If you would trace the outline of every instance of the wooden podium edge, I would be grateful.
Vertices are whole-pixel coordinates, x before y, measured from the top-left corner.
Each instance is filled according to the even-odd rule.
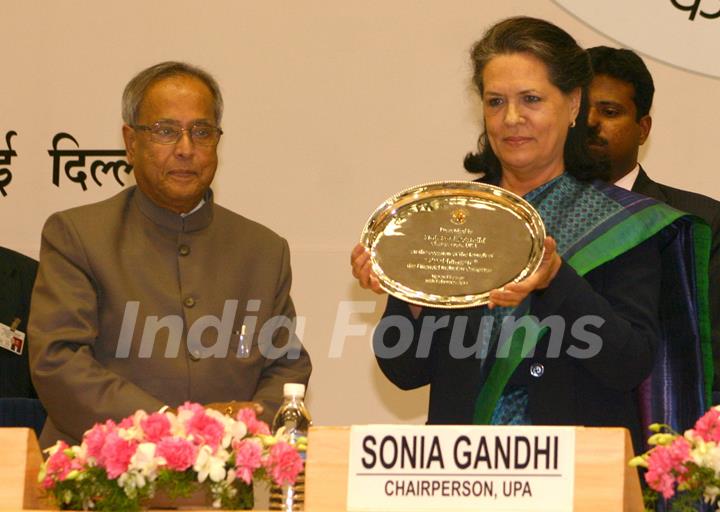
[[[0,509],[51,509],[43,491],[37,480],[39,471],[43,460],[37,439],[33,430],[28,428],[0,428],[0,443],[3,447],[5,454],[0,466]]]
[[[308,446],[305,470],[305,501],[306,509],[313,512],[337,512],[346,510],[348,480],[350,431],[350,427],[311,427],[308,436]]]
[[[576,454],[574,500],[574,510],[612,510],[628,512],[643,512],[644,508],[637,471],[627,464],[633,455],[631,439],[626,428],[613,428],[576,427]],[[306,468],[306,509],[314,512],[334,512],[346,510],[350,427],[310,427]]]
[[[50,504],[46,493],[42,488],[38,480],[38,476],[40,468],[43,462],[43,458],[35,432],[31,429],[22,429],[27,431],[26,444],[26,452],[27,454],[25,472],[25,486],[24,501],[23,505],[25,509],[31,509],[46,510],[55,509]]]
[[[633,456],[632,444],[628,430],[623,428],[576,427],[575,474],[575,489],[574,506],[575,510],[614,510],[628,512],[643,512],[644,508],[637,470],[627,464]]]
[[[624,512],[644,512],[645,510],[640,482],[640,477],[639,470],[634,467],[630,467],[628,463],[635,455],[629,431],[627,429],[623,429],[625,433],[625,461],[626,466],[624,484],[624,493],[626,497]]]

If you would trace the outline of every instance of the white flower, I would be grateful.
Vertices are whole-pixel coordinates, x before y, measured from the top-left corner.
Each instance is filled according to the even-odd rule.
[[[202,445],[199,450],[193,468],[198,474],[198,481],[202,483],[209,477],[211,481],[218,482],[224,479],[226,475],[225,464],[229,457],[229,453],[226,450],[218,449],[215,455],[208,445]]]
[[[140,426],[142,421],[146,419],[148,415],[144,410],[140,409],[135,412],[132,417],[133,425],[137,427],[139,427]]]
[[[118,428],[118,435],[123,439],[129,441],[140,441],[144,438],[144,433],[141,426],[141,422],[149,415],[143,410],[137,410],[132,417],[132,426],[128,428]]]
[[[237,490],[231,485],[225,481],[217,482],[211,484],[211,493],[213,498],[213,502],[212,504],[213,508],[220,508],[222,504],[222,496],[225,495],[231,498],[237,495]]]
[[[137,494],[137,490],[145,487],[150,482],[154,481],[157,477],[157,470],[159,465],[165,462],[163,458],[155,457],[156,445],[153,443],[145,442],[138,445],[135,452],[132,457],[127,471],[118,477],[118,483],[129,497],[133,497]]]
[[[229,433],[230,441],[235,440],[240,440],[247,435],[247,426],[241,421],[234,420],[228,429],[226,426],[226,438]],[[225,441],[225,439],[222,440]]]
[[[59,440],[58,442],[52,446],[43,450],[44,452],[48,454],[48,458],[53,456],[59,450],[61,445]]]
[[[118,436],[122,439],[127,441],[131,441],[135,440],[137,441],[141,440],[144,434],[141,428],[134,426],[128,428],[119,428],[117,431]]]
[[[189,439],[185,426],[195,414],[192,410],[182,409],[178,411],[177,415],[170,413],[165,413],[171,424],[171,432],[173,436]]]
[[[140,475],[147,478],[152,481],[157,477],[157,467],[165,462],[163,458],[159,457],[155,457],[156,446],[154,443],[147,442],[138,444],[135,454],[132,457],[127,471],[135,471]]]
[[[208,409],[205,409],[205,414],[210,417],[214,419],[219,421],[225,425],[227,422],[227,420],[231,420],[232,422],[232,418],[214,409]]]
[[[170,424],[170,432],[173,436],[177,437],[186,438],[186,432],[184,424],[177,415],[171,412],[165,412],[164,415],[168,420]]]
[[[206,415],[214,419],[222,424],[224,433],[223,437],[221,441],[221,445],[225,448],[229,447],[232,440],[232,433],[234,426],[237,422],[232,418],[216,410],[212,409],[206,409]]]
[[[137,495],[137,489],[142,488],[146,485],[146,479],[139,473],[135,471],[127,471],[118,477],[118,483],[123,489],[128,497],[132,498]]]
[[[693,447],[690,453],[690,457],[698,466],[710,468],[714,470],[716,474],[720,474],[720,447],[714,442],[706,442],[698,438],[696,439]]]
[[[71,449],[73,453],[73,457],[82,461],[86,460],[87,458],[87,447],[84,443],[80,445],[72,445]]]
[[[713,503],[720,493],[720,488],[715,486],[711,485],[706,487],[705,488],[703,493],[704,501],[707,503]]]

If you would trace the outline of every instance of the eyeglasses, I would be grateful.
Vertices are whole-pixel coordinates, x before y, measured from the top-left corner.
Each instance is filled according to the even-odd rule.
[[[151,125],[132,125],[133,129],[149,132],[151,140],[159,144],[175,144],[181,139],[183,131],[188,133],[193,143],[204,146],[213,146],[217,144],[223,132],[220,128],[204,124],[195,124],[188,128],[184,128],[174,124],[163,122],[157,122]]]

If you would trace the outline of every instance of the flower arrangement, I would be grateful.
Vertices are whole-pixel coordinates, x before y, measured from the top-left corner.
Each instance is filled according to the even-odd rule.
[[[667,499],[674,498],[669,504],[669,511],[696,511],[698,503],[702,501],[716,507],[720,491],[720,406],[715,406],[709,410],[695,423],[694,428],[688,430],[682,435],[675,432],[666,425],[655,424],[650,427],[654,433],[647,442],[654,447],[647,452],[631,460],[630,465],[647,468],[644,477],[649,487],[645,493],[646,508],[653,510],[660,497]]]
[[[69,446],[61,440],[48,450],[49,458],[42,464],[38,480],[62,509],[83,510],[139,510],[159,491],[172,499],[186,498],[199,490],[205,491],[215,508],[248,509],[253,507],[252,480],[271,481],[278,485],[292,484],[304,466],[299,451],[304,450],[303,439],[296,447],[271,435],[267,424],[257,419],[255,411],[249,408],[240,409],[235,418],[187,401],[176,412],[157,412],[149,414],[141,410],[117,423],[109,420],[103,424],[97,424],[85,433],[79,446]]]

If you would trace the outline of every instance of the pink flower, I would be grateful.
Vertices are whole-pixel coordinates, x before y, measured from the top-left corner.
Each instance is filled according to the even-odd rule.
[[[241,408],[236,415],[236,420],[243,422],[246,426],[249,433],[255,435],[257,434],[270,435],[270,431],[268,426],[265,422],[258,420],[254,408]]]
[[[646,481],[651,488],[658,492],[662,493],[665,500],[670,498],[675,494],[674,484],[683,479],[685,474],[689,470],[684,464],[689,460],[690,452],[690,446],[687,440],[682,437],[677,437],[672,443],[666,446],[657,446],[651,451],[647,461],[648,463],[648,470],[645,476]]]
[[[233,442],[233,448],[235,453],[236,463],[236,476],[241,479],[247,484],[251,483],[255,470],[262,466],[262,448],[256,441],[246,440],[237,441]]]
[[[168,418],[163,413],[156,412],[141,420],[140,424],[143,431],[145,439],[150,442],[156,443],[161,440],[161,439],[170,435],[171,424]]]
[[[270,448],[269,453],[264,463],[265,468],[277,485],[286,485],[294,483],[298,474],[303,470],[303,462],[299,454],[295,448],[287,443],[283,442],[278,442]]]
[[[121,420],[122,421],[118,424],[118,428],[124,429],[128,429],[133,427],[134,425],[133,416],[129,416]]]
[[[194,414],[186,423],[187,436],[192,435],[196,445],[208,444],[214,451],[219,446],[224,435],[224,424],[206,414],[201,405],[199,409],[195,410]]]
[[[128,441],[121,438],[115,430],[107,435],[101,454],[102,464],[106,470],[109,479],[114,479],[118,477],[127,470],[131,459],[137,448],[137,442],[133,441]]]
[[[710,408],[701,418],[697,420],[693,430],[694,434],[700,437],[707,442],[720,442],[720,411],[714,408]]]
[[[175,438],[165,437],[157,443],[157,450],[156,455],[165,459],[168,468],[177,471],[184,471],[194,464],[197,454],[197,447],[187,440],[180,438]]]
[[[101,459],[102,449],[109,433],[117,431],[117,426],[113,420],[107,420],[104,424],[96,423],[90,430],[86,431],[83,437],[83,443],[86,447],[88,456],[97,459],[99,464],[102,464]]]
[[[193,412],[191,413],[195,414],[202,413],[205,412],[203,406],[197,403],[190,402],[186,402],[178,408],[178,415],[185,411]]]
[[[63,481],[73,469],[77,469],[76,464],[73,464],[73,459],[64,452],[70,447],[63,441],[59,441],[57,449],[48,459],[46,463],[46,475],[42,482],[43,488],[48,489],[54,487],[56,481]]]

